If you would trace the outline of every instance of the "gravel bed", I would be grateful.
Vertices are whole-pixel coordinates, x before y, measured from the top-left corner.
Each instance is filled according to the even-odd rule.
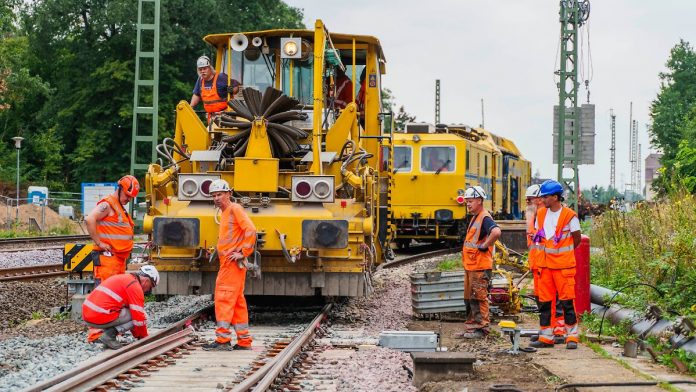
[[[148,328],[163,328],[171,324],[181,320],[194,313],[208,306],[213,305],[211,295],[192,295],[188,296],[176,296],[170,297],[167,301],[159,302],[149,302],[144,305],[148,316]]]
[[[63,279],[43,279],[34,281],[18,281],[0,282],[0,331],[4,329],[12,327],[33,318],[42,318],[50,316],[51,308],[65,304],[66,292],[66,286]]]
[[[441,256],[420,261],[391,269],[381,269],[373,275],[374,292],[368,298],[353,298],[336,306],[332,312],[332,325],[328,332],[335,331],[337,338],[344,334],[340,331],[362,328],[362,336],[353,337],[359,341],[378,337],[382,330],[405,330],[412,319],[410,284],[409,274],[434,267],[438,262],[450,256]],[[413,367],[410,354],[387,348],[376,346],[355,351],[348,358],[315,365],[317,371],[323,374],[331,374],[338,391],[390,391],[409,392],[418,390],[412,385],[411,373]],[[324,350],[333,350],[329,346]]]
[[[439,262],[452,256],[440,256],[423,260],[394,268],[378,270],[373,276],[373,282],[374,292],[368,297],[352,298],[345,303],[338,305],[332,313],[336,323],[342,323],[362,325],[367,336],[377,337],[382,330],[404,330],[411,321],[412,313],[410,283],[409,275],[416,271],[421,271],[432,268]]]
[[[78,363],[88,359],[102,351],[101,345],[94,345],[86,343],[86,332],[75,334],[61,335],[40,339],[32,339],[25,337],[18,337],[6,340],[0,342],[0,391],[15,391],[28,387],[72,368]]]
[[[12,268],[30,266],[62,263],[63,251],[62,249],[51,249],[47,250],[24,250],[13,252],[0,252],[0,268]]]

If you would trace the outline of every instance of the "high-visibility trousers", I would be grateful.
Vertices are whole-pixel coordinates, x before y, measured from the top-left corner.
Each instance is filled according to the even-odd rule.
[[[100,252],[99,259],[99,265],[94,265],[94,270],[95,286],[112,276],[125,273],[126,269],[126,261],[130,253],[129,251],[124,253],[111,253],[110,257]]]
[[[551,325],[553,328],[553,336],[561,336],[565,337],[566,333],[562,307],[559,300],[558,295],[556,295],[556,299],[552,302],[551,311]],[[541,282],[541,269],[534,268],[532,270],[534,293],[534,295],[539,302],[539,296],[538,292],[543,289],[540,288]]]
[[[227,273],[228,279],[222,283],[219,279],[216,283],[215,296],[215,309],[217,325],[216,334],[216,341],[219,343],[227,343],[231,341],[231,327],[235,331],[238,345],[244,347],[250,347],[252,344],[252,339],[249,333],[248,316],[247,304],[244,295],[244,288],[246,269],[239,269],[231,276]],[[237,269],[236,266],[231,268]]]
[[[557,269],[542,268],[539,281],[539,289],[537,293],[539,297],[540,307],[540,331],[539,340],[545,343],[553,343],[554,330],[558,336],[561,328],[560,322],[553,322],[554,304],[558,298],[558,303],[563,311],[563,319],[565,327],[566,342],[574,341],[578,343],[579,339],[577,320],[577,316],[574,305],[575,291],[575,268]]]
[[[95,265],[93,273],[95,281],[95,288],[102,282],[114,275],[124,274],[126,270],[126,262],[130,253],[129,251],[124,253],[111,253],[111,256],[107,256],[102,253],[99,254],[99,265]],[[87,341],[91,343],[96,341],[101,337],[103,330],[98,328],[88,327]]]

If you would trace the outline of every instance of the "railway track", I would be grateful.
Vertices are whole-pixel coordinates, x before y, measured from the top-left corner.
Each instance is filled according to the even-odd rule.
[[[326,305],[309,324],[302,326],[275,326],[253,325],[254,344],[252,350],[230,351],[205,351],[200,348],[202,341],[191,325],[195,321],[203,316],[210,309],[205,309],[181,321],[142,340],[135,342],[116,351],[109,351],[69,371],[29,388],[24,392],[124,389],[136,391],[180,391],[199,390],[266,391],[283,371],[313,338],[328,315],[331,305]],[[212,337],[213,330],[207,329],[202,337]]]
[[[63,248],[65,243],[74,242],[86,242],[91,241],[90,235],[62,235],[60,236],[32,237],[4,238],[0,240],[0,252],[14,252],[24,250],[39,250],[58,249]]]
[[[54,277],[67,275],[69,272],[63,270],[63,265],[59,262],[58,264],[38,265],[23,267],[6,268],[0,269],[0,281],[6,281],[29,280]]]

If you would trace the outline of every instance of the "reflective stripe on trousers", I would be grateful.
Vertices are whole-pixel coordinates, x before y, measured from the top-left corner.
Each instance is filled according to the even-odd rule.
[[[579,336],[578,325],[577,323],[571,326],[566,324],[566,343],[571,342],[579,342]]]

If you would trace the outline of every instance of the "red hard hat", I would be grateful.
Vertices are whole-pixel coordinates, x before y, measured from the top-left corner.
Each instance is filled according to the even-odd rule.
[[[137,180],[134,176],[130,175],[124,175],[118,182],[119,187],[121,188],[126,195],[133,198],[136,197],[139,192],[139,184]]]

